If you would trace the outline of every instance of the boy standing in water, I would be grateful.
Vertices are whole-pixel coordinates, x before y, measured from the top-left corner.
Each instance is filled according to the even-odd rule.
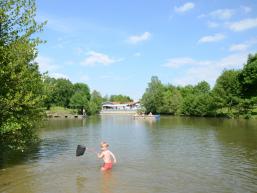
[[[112,165],[117,162],[115,157],[113,153],[109,150],[108,151],[109,144],[105,142],[101,142],[100,146],[101,148],[101,153],[99,153],[97,154],[98,158],[102,158],[104,162],[103,166],[101,168],[102,171],[104,171],[112,169]]]

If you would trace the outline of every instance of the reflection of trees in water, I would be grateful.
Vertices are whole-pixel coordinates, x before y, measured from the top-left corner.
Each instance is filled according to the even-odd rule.
[[[69,142],[67,139],[59,138],[48,138],[50,139],[46,139],[42,140],[40,145],[39,150],[36,155],[35,157],[38,158],[45,158],[49,159],[53,157],[56,157],[69,149]]]
[[[226,147],[225,150],[230,150],[234,149],[234,151],[226,152],[229,154],[233,153],[233,152],[237,154],[235,155],[230,155],[237,157],[237,156],[242,157],[242,156],[249,160],[250,161],[254,161],[257,167],[257,121],[251,120],[231,120],[227,121],[221,122],[219,126],[217,126],[216,139]]]
[[[69,146],[69,142],[67,139],[59,138],[49,138],[51,139],[46,139],[42,140],[38,143],[26,151],[24,152],[10,152],[12,151],[6,152],[1,152],[0,155],[0,168],[4,168],[23,163],[28,162],[33,162],[39,159],[45,158],[49,159],[58,155],[68,150]]]
[[[257,183],[256,185],[257,177],[257,127],[256,120],[231,120],[222,122],[217,128],[216,139],[220,145],[220,152],[222,155],[222,159],[219,161],[223,168],[226,168],[227,179],[231,179],[229,183],[233,183],[233,186],[238,189],[238,192],[255,192],[257,188]],[[244,186],[240,186],[240,184],[244,184]]]
[[[23,163],[29,160],[34,160],[35,158],[35,156],[39,150],[40,143],[36,143],[38,144],[35,144],[28,150],[24,152],[16,152],[12,151],[4,152],[0,152],[0,168],[5,168],[13,166],[18,164]]]
[[[86,124],[87,120],[88,119],[50,119],[46,121],[45,121],[41,130],[46,131],[51,130],[56,130],[67,129],[73,127],[82,127]]]

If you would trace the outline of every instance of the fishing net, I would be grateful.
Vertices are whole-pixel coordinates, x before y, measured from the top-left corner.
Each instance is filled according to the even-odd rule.
[[[86,147],[82,145],[77,145],[76,154],[76,156],[80,156],[84,154],[86,150]]]

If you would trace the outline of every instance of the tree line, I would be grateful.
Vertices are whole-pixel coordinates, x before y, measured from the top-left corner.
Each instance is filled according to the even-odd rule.
[[[84,108],[87,115],[93,115],[97,114],[101,111],[102,103],[108,101],[113,102],[124,103],[133,101],[129,96],[121,95],[121,94],[102,97],[99,91],[94,90],[90,94],[90,89],[88,85],[84,83],[77,83],[73,84],[69,79],[60,78],[56,79],[52,77],[48,77],[46,73],[43,77],[44,93],[45,97],[43,101],[43,105],[48,111],[51,107],[56,106],[73,109],[78,109],[78,113],[82,114]]]
[[[198,116],[203,117],[208,116],[231,117],[229,118],[242,116],[249,119],[254,113],[257,103],[257,54],[252,55],[250,54],[245,65],[239,70],[224,70],[221,75],[217,78],[216,82],[212,90],[210,86],[206,81],[200,81],[197,85],[175,86],[170,84],[166,85],[162,84],[157,76],[153,76],[145,92],[142,97],[141,102],[145,109],[146,113],[156,113],[189,116]]]
[[[98,91],[94,90],[90,94],[90,89],[87,84],[83,83],[77,83],[73,84],[70,80],[62,78],[60,78],[56,79],[45,75],[43,78],[44,92],[45,97],[43,101],[43,106],[48,110],[53,106],[58,106],[66,108],[78,109],[78,113],[82,115],[84,109],[87,115],[91,115],[99,113],[101,109],[102,102],[103,100],[101,95]]]

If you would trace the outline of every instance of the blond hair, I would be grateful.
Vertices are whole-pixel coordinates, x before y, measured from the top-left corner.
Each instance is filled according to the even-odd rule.
[[[109,144],[106,142],[105,141],[101,142],[101,145],[99,146],[104,147],[106,148],[109,147]]]

